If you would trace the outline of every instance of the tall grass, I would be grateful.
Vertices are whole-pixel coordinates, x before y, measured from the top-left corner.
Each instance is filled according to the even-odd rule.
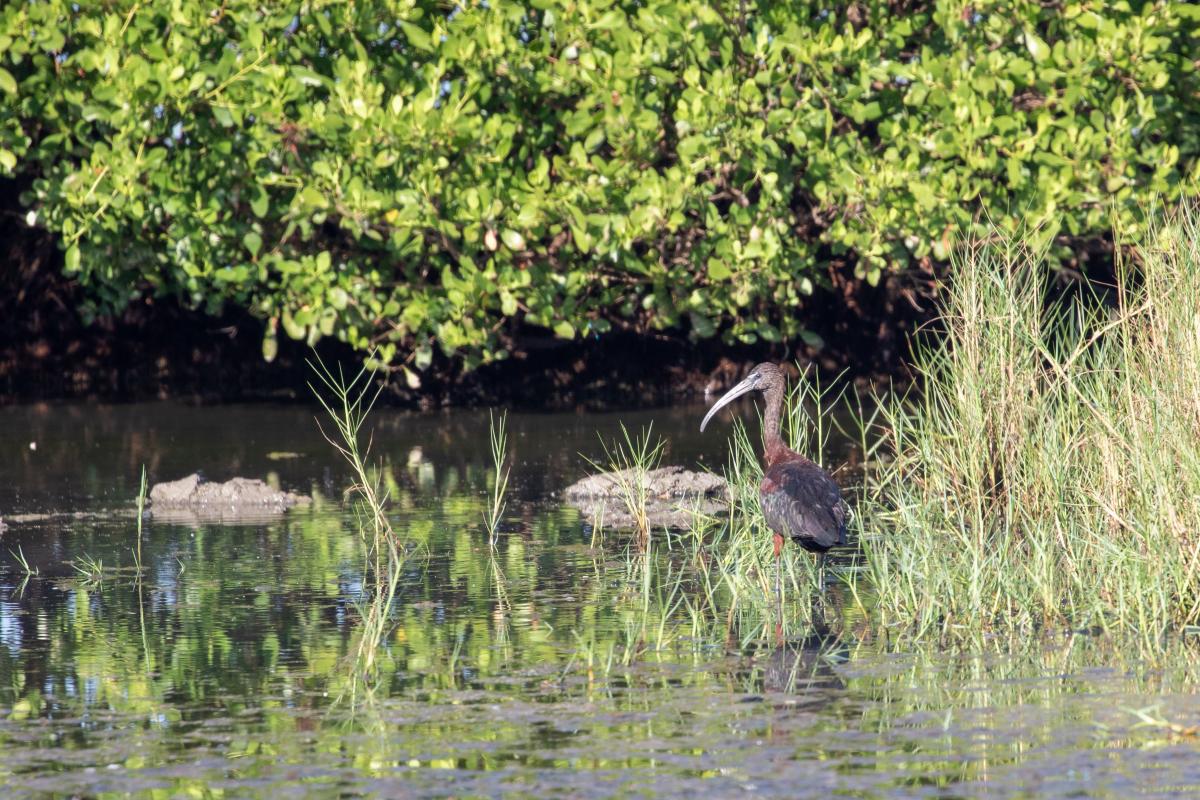
[[[143,573],[142,549],[143,527],[146,501],[148,496],[147,470],[143,464],[141,474],[139,492],[136,498],[136,508],[137,518],[136,529],[137,541],[136,548],[133,553],[135,568],[135,574],[139,582]]]
[[[495,416],[489,411],[489,436],[493,467],[493,478],[490,502],[484,518],[485,526],[487,530],[491,547],[495,548],[498,542],[499,529],[507,503],[506,499],[511,470],[506,464],[507,440],[507,413],[502,411],[497,424]]]
[[[339,371],[336,375],[318,360],[310,365],[319,382],[310,386],[333,425],[335,433],[329,433],[318,423],[326,439],[350,466],[355,482],[346,493],[358,500],[354,505],[364,546],[364,576],[365,598],[357,604],[361,623],[353,653],[352,681],[347,691],[352,705],[357,704],[361,675],[363,696],[371,696],[380,656],[379,651],[390,629],[393,606],[408,553],[404,543],[394,529],[386,513],[388,498],[388,481],[384,470],[372,467],[368,461],[372,441],[361,442],[362,429],[382,386],[373,386],[373,372],[365,367],[349,380]]]
[[[883,625],[918,635],[1093,628],[1131,632],[1147,643],[1200,622],[1200,246],[1200,212],[1188,207],[1170,216],[1132,251],[1136,268],[1125,263],[1115,288],[1093,287],[1068,300],[1049,300],[1050,274],[1038,255],[1011,241],[989,241],[964,249],[948,282],[941,325],[915,358],[920,387],[911,396],[884,401],[881,437],[891,461],[870,471],[857,515],[876,612]]]
[[[613,482],[614,493],[619,500],[630,520],[639,546],[644,549],[649,546],[652,529],[648,512],[651,499],[650,473],[659,468],[666,444],[661,437],[654,437],[652,425],[635,436],[622,423],[621,428],[622,439],[608,443],[601,439],[604,456],[602,462],[588,460],[597,471],[607,473]],[[603,504],[598,503],[593,530],[599,530],[603,525]]]
[[[386,515],[387,490],[382,472],[370,467],[368,461],[371,444],[370,438],[365,445],[360,440],[362,427],[382,388],[382,384],[372,387],[373,372],[364,366],[352,379],[347,380],[340,370],[336,375],[318,360],[310,364],[320,383],[309,385],[334,427],[334,433],[328,433],[318,420],[318,425],[325,439],[344,459],[351,468],[355,481],[348,491],[363,501],[359,509],[366,513],[367,524],[363,530],[370,533],[371,548],[379,558],[392,553],[398,546],[397,537]]]

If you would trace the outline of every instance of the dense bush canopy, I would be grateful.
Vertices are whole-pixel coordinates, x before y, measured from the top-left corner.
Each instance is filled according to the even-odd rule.
[[[508,335],[518,323],[544,326],[563,338],[602,334],[614,327],[677,328],[744,341],[803,336],[804,320],[794,312],[832,257],[843,257],[872,283],[885,271],[945,258],[952,239],[993,225],[1038,228],[1043,237],[1103,235],[1114,223],[1136,227],[1140,200],[1178,195],[1197,172],[1200,4],[991,2],[709,3],[697,0],[477,2],[224,2],[44,0],[0,9],[0,171],[32,177],[28,219],[61,235],[67,269],[88,287],[96,310],[118,309],[139,293],[165,293],[208,308],[234,303],[267,319],[264,353],[272,355],[278,331],[300,339],[332,335],[418,371],[439,347],[472,365],[508,355]]]

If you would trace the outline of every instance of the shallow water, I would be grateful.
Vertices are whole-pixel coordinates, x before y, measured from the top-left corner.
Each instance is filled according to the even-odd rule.
[[[647,637],[640,625],[623,539],[595,539],[587,522],[554,495],[604,454],[600,441],[649,425],[669,443],[668,463],[721,464],[727,426],[702,438],[694,432],[700,409],[597,415],[513,415],[514,488],[494,556],[481,523],[489,477],[486,412],[374,415],[375,449],[392,478],[392,524],[413,544],[375,665],[355,658],[368,592],[356,519],[340,502],[350,477],[318,430],[312,409],[264,406],[205,408],[158,404],[111,407],[60,405],[0,409],[0,516],[9,526],[0,539],[0,797],[690,796],[877,797],[1189,796],[1200,792],[1195,662],[1185,647],[1153,667],[1124,655],[1104,640],[1079,637],[1038,644],[984,643],[970,651],[900,650],[848,625],[795,632],[785,647],[728,648],[699,636]],[[131,509],[143,463],[156,481],[201,469],[209,478],[258,477],[317,496],[313,506],[276,519],[196,525],[146,521],[141,541],[143,580],[135,580],[136,521]],[[666,603],[659,626],[685,622],[683,607]]]

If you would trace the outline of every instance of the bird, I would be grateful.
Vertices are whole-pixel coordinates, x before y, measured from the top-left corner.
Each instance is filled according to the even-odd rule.
[[[701,433],[718,411],[740,396],[757,390],[765,396],[766,407],[763,418],[764,474],[760,486],[760,506],[768,527],[773,533],[779,598],[782,609],[782,587],[780,573],[780,560],[785,539],[790,539],[806,550],[819,554],[819,572],[823,577],[825,553],[832,548],[847,545],[846,525],[847,508],[838,485],[820,465],[786,446],[779,432],[786,384],[784,372],[774,363],[760,363],[749,374],[714,403],[699,426]]]

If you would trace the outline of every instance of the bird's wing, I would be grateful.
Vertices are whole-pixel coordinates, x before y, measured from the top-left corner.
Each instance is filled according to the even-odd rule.
[[[796,541],[808,549],[823,550],[846,543],[845,528],[846,508],[837,485],[827,473],[812,462],[787,461],[773,466],[766,471],[760,489],[761,506],[768,526],[773,530]]]

